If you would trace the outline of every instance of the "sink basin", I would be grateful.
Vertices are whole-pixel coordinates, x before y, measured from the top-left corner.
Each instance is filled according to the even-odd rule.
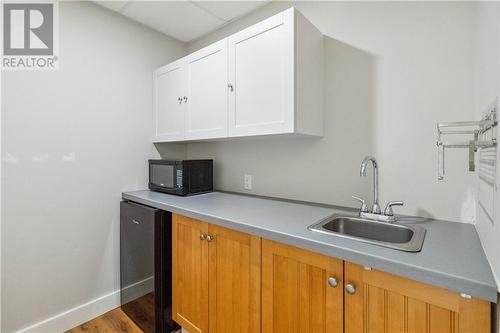
[[[422,248],[423,243],[426,231],[424,227],[411,225],[412,226],[395,223],[380,222],[358,217],[336,215],[328,219],[315,224],[308,227],[309,230],[354,239],[368,243],[408,252],[419,252]]]

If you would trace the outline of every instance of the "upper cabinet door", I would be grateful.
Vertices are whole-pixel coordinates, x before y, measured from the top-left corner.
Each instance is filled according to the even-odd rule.
[[[191,54],[187,58],[188,92],[187,96],[185,124],[185,139],[205,139],[227,137],[228,107],[228,86],[227,77],[228,73],[227,58],[227,38]]]
[[[229,136],[241,136],[286,133],[294,132],[294,13],[292,8],[274,16],[233,35],[228,38],[229,51]]]
[[[154,87],[154,111],[153,115],[154,133],[153,142],[177,141],[184,139],[185,99],[186,94],[185,59],[181,59],[158,69],[154,73],[153,81]]]

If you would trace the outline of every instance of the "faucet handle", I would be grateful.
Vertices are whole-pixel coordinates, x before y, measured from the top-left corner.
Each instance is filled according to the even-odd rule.
[[[384,215],[389,216],[393,216],[394,214],[392,207],[393,206],[403,206],[404,204],[404,202],[402,201],[389,201],[386,206],[384,210]]]
[[[361,203],[360,212],[368,212],[368,206],[365,200],[359,197],[353,195],[352,198],[360,202]]]

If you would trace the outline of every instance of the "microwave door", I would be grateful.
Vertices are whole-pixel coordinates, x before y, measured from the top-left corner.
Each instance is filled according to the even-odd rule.
[[[151,166],[151,183],[157,186],[168,189],[175,189],[175,181],[174,174],[175,166],[173,165],[159,164],[155,164]]]

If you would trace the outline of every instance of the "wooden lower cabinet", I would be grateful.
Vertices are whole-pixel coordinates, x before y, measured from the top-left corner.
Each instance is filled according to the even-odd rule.
[[[172,291],[172,315],[174,320],[185,329],[192,333],[203,333],[208,332],[208,292],[209,288],[208,277],[208,242],[200,240],[200,235],[204,235],[208,233],[208,223],[185,217],[177,214],[173,214],[172,222],[173,224],[172,241],[173,247],[172,256],[172,282],[173,286]]]
[[[261,331],[261,238],[210,224],[205,222],[174,214],[173,219],[173,319],[190,333],[216,332],[221,333],[255,333]]]
[[[173,213],[173,319],[190,333],[397,333],[490,333],[490,303],[475,298],[467,299],[455,292],[425,284],[294,247],[267,240],[179,215]]]
[[[214,239],[209,244],[209,331],[224,333],[252,333],[261,331],[261,238],[213,225],[209,225],[209,235]]]
[[[343,332],[343,261],[271,241],[262,240],[262,308],[262,332],[289,333],[339,333]]]
[[[413,333],[490,333],[490,303],[475,298],[469,299],[461,297],[458,293],[443,289],[375,270],[366,269],[362,266],[346,262],[344,266],[345,300],[345,333],[394,333],[398,332]]]

